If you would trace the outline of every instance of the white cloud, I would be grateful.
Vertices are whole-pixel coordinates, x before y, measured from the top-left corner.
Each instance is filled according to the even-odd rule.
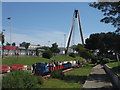
[[[27,34],[23,33],[25,34],[15,33],[11,33],[11,42],[13,42],[17,43],[18,46],[20,44],[18,43],[24,42],[28,42],[32,44],[36,44],[35,45],[39,44],[43,46],[43,45],[47,46],[45,45],[50,46],[52,46],[50,45],[56,42],[60,47],[62,46],[63,48],[64,44],[64,37],[65,39],[64,34],[66,34],[66,40],[68,36],[68,33],[63,32],[56,30],[57,31],[53,31],[49,30],[51,31],[47,31],[41,30],[43,31],[34,30],[37,32],[32,32],[29,34]],[[81,43],[80,36],[78,32],[76,32],[75,35],[74,42],[75,44],[80,43]],[[5,35],[5,43],[8,42],[10,42],[10,33],[6,32]]]
[[[33,44],[48,45],[49,43],[49,45],[55,42],[59,44],[60,46],[62,42],[63,44],[64,42],[63,43],[64,39],[64,32],[51,31],[47,32],[41,31],[42,32],[38,32],[32,35],[26,34],[12,33],[11,34],[11,42],[16,42],[18,44],[24,41],[27,42],[31,42],[29,43]],[[5,36],[5,42],[10,42],[10,33],[6,33]],[[48,42],[49,41],[51,42]]]

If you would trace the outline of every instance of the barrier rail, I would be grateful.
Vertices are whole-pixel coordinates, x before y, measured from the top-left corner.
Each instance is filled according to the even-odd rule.
[[[107,74],[108,73],[109,74],[112,80],[113,85],[118,88],[120,89],[120,78],[119,80],[118,75],[115,74],[111,69],[112,68],[110,68],[106,65],[103,66]]]

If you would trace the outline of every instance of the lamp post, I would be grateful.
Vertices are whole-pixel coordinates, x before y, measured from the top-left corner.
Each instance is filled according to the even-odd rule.
[[[66,34],[64,34],[64,47],[65,49],[66,39]]]
[[[6,18],[9,20],[10,20],[10,46],[11,44],[11,39],[12,41],[11,34],[12,24],[11,17]]]
[[[4,44],[3,46],[5,39],[4,41],[4,36],[3,31],[4,33],[5,29],[2,29],[1,37],[2,37],[1,41],[2,45],[2,50],[1,55],[2,53],[2,59],[4,56]]]

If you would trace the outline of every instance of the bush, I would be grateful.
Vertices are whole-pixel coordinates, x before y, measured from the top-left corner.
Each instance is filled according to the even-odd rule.
[[[45,51],[42,55],[43,58],[48,58],[49,60],[52,56],[52,52],[50,50],[46,50],[48,51]]]
[[[97,63],[98,59],[95,57],[94,58],[93,57],[91,61],[93,64]]]
[[[28,72],[21,70],[16,70],[13,72],[11,72],[6,75],[3,77],[2,86],[4,88],[35,88],[35,87],[38,82],[36,76],[34,76],[29,72]]]
[[[38,83],[41,85],[42,85],[44,81],[42,77],[43,76],[37,76]]]
[[[101,62],[103,64],[109,63],[110,59],[108,58],[103,58]]]
[[[68,55],[72,57],[75,58],[75,54],[74,53],[71,53]]]
[[[56,70],[51,72],[51,76],[54,78],[63,79],[64,77],[64,72],[63,74],[62,70]]]

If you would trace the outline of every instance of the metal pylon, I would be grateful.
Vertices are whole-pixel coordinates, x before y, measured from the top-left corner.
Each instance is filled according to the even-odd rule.
[[[84,41],[83,37],[81,24],[80,21],[80,15],[78,11],[79,10],[75,10],[73,14],[72,26],[70,30],[70,33],[68,38],[67,45],[65,52],[65,55],[67,55],[68,49],[70,44],[72,33],[73,35],[73,30],[75,25],[75,21],[77,18],[78,22],[78,27],[80,32],[80,36],[82,43],[83,47],[84,45]]]

